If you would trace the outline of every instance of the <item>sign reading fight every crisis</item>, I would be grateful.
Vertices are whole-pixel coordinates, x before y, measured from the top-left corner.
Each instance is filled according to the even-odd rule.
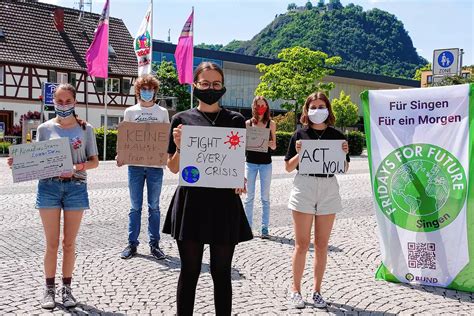
[[[12,174],[14,183],[54,177],[58,177],[63,173],[73,171],[73,164],[71,150],[68,138],[65,137],[51,140],[19,145],[14,145],[9,148],[11,157],[13,157]]]
[[[189,126],[185,125],[182,129],[182,133],[180,151],[180,159],[179,184],[183,186],[211,187],[216,188],[244,188],[245,164],[245,152],[246,132],[246,128],[203,127],[201,126]]]
[[[376,274],[376,278],[392,281],[444,287],[474,292],[474,223],[472,219],[474,208],[474,161],[472,154],[474,147],[474,85],[458,85],[454,86],[414,89],[365,91],[361,96],[364,108],[364,118],[375,207],[382,250],[382,263]]]

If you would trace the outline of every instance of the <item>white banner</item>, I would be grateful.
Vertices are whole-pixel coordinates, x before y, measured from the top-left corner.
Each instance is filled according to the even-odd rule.
[[[299,174],[329,174],[344,173],[345,167],[346,154],[342,149],[342,145],[345,140],[301,140],[301,148],[299,156]]]
[[[134,47],[135,53],[137,57],[138,67],[138,75],[151,74],[152,50],[152,36],[151,32],[152,14],[152,7],[151,2],[150,4],[144,18],[136,35],[134,41]]]
[[[179,184],[183,186],[191,186],[221,188],[244,188],[245,164],[245,151],[246,129],[241,128],[208,127],[196,126],[190,126],[184,125],[182,131],[180,161],[180,175]]]
[[[474,204],[468,205],[472,201],[472,188],[468,195],[468,184],[473,172],[470,163],[470,152],[473,146],[472,136],[469,131],[473,108],[469,103],[470,85],[460,85],[447,87],[367,91],[362,94],[369,159],[382,251],[382,264],[377,273],[378,278],[394,281],[455,288],[470,291],[474,290],[473,270],[473,260],[469,258],[469,250],[474,240],[468,240],[468,229],[473,229],[467,220],[467,212],[474,212]]]
[[[68,138],[65,137],[51,140],[19,145],[14,145],[9,148],[11,157],[13,157],[12,174],[14,183],[39,179],[43,179],[60,176],[64,172],[73,172],[73,166],[71,150]]]

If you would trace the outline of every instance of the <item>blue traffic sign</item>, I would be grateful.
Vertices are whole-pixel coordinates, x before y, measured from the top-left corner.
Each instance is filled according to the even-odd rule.
[[[44,91],[43,95],[44,105],[54,105],[54,93],[58,85],[60,84],[56,83],[50,83],[46,82],[45,84],[44,82]]]
[[[438,65],[441,67],[446,68],[451,66],[455,60],[455,58],[453,54],[449,51],[443,51],[438,57]]]

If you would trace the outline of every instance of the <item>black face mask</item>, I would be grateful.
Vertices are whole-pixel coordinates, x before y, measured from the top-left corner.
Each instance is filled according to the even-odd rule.
[[[224,86],[221,90],[207,89],[203,90],[196,88],[194,88],[194,96],[201,101],[208,105],[211,105],[215,103],[220,100],[223,95],[224,95],[226,91],[226,89]]]

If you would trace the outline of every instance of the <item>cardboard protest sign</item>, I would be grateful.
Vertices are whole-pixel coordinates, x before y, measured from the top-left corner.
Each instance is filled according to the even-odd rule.
[[[268,152],[268,145],[270,132],[270,128],[265,128],[250,126],[246,128],[247,137],[246,138],[246,151],[264,152]]]
[[[13,157],[12,174],[14,183],[54,177],[60,176],[64,172],[73,172],[73,164],[71,150],[68,137],[51,140],[18,145],[14,145],[9,148],[11,157]]]
[[[301,140],[301,149],[299,155],[300,159],[299,164],[299,174],[324,174],[345,173],[345,164],[346,154],[342,149],[342,143],[346,140]]]
[[[183,186],[191,186],[221,188],[244,188],[245,164],[245,152],[246,132],[246,128],[200,127],[202,126],[183,126],[181,141],[180,168],[180,175],[179,184]]]
[[[117,160],[123,164],[143,166],[162,166],[166,165],[167,159],[167,150],[169,138],[170,123],[145,123],[121,122],[118,127],[117,148]]]

